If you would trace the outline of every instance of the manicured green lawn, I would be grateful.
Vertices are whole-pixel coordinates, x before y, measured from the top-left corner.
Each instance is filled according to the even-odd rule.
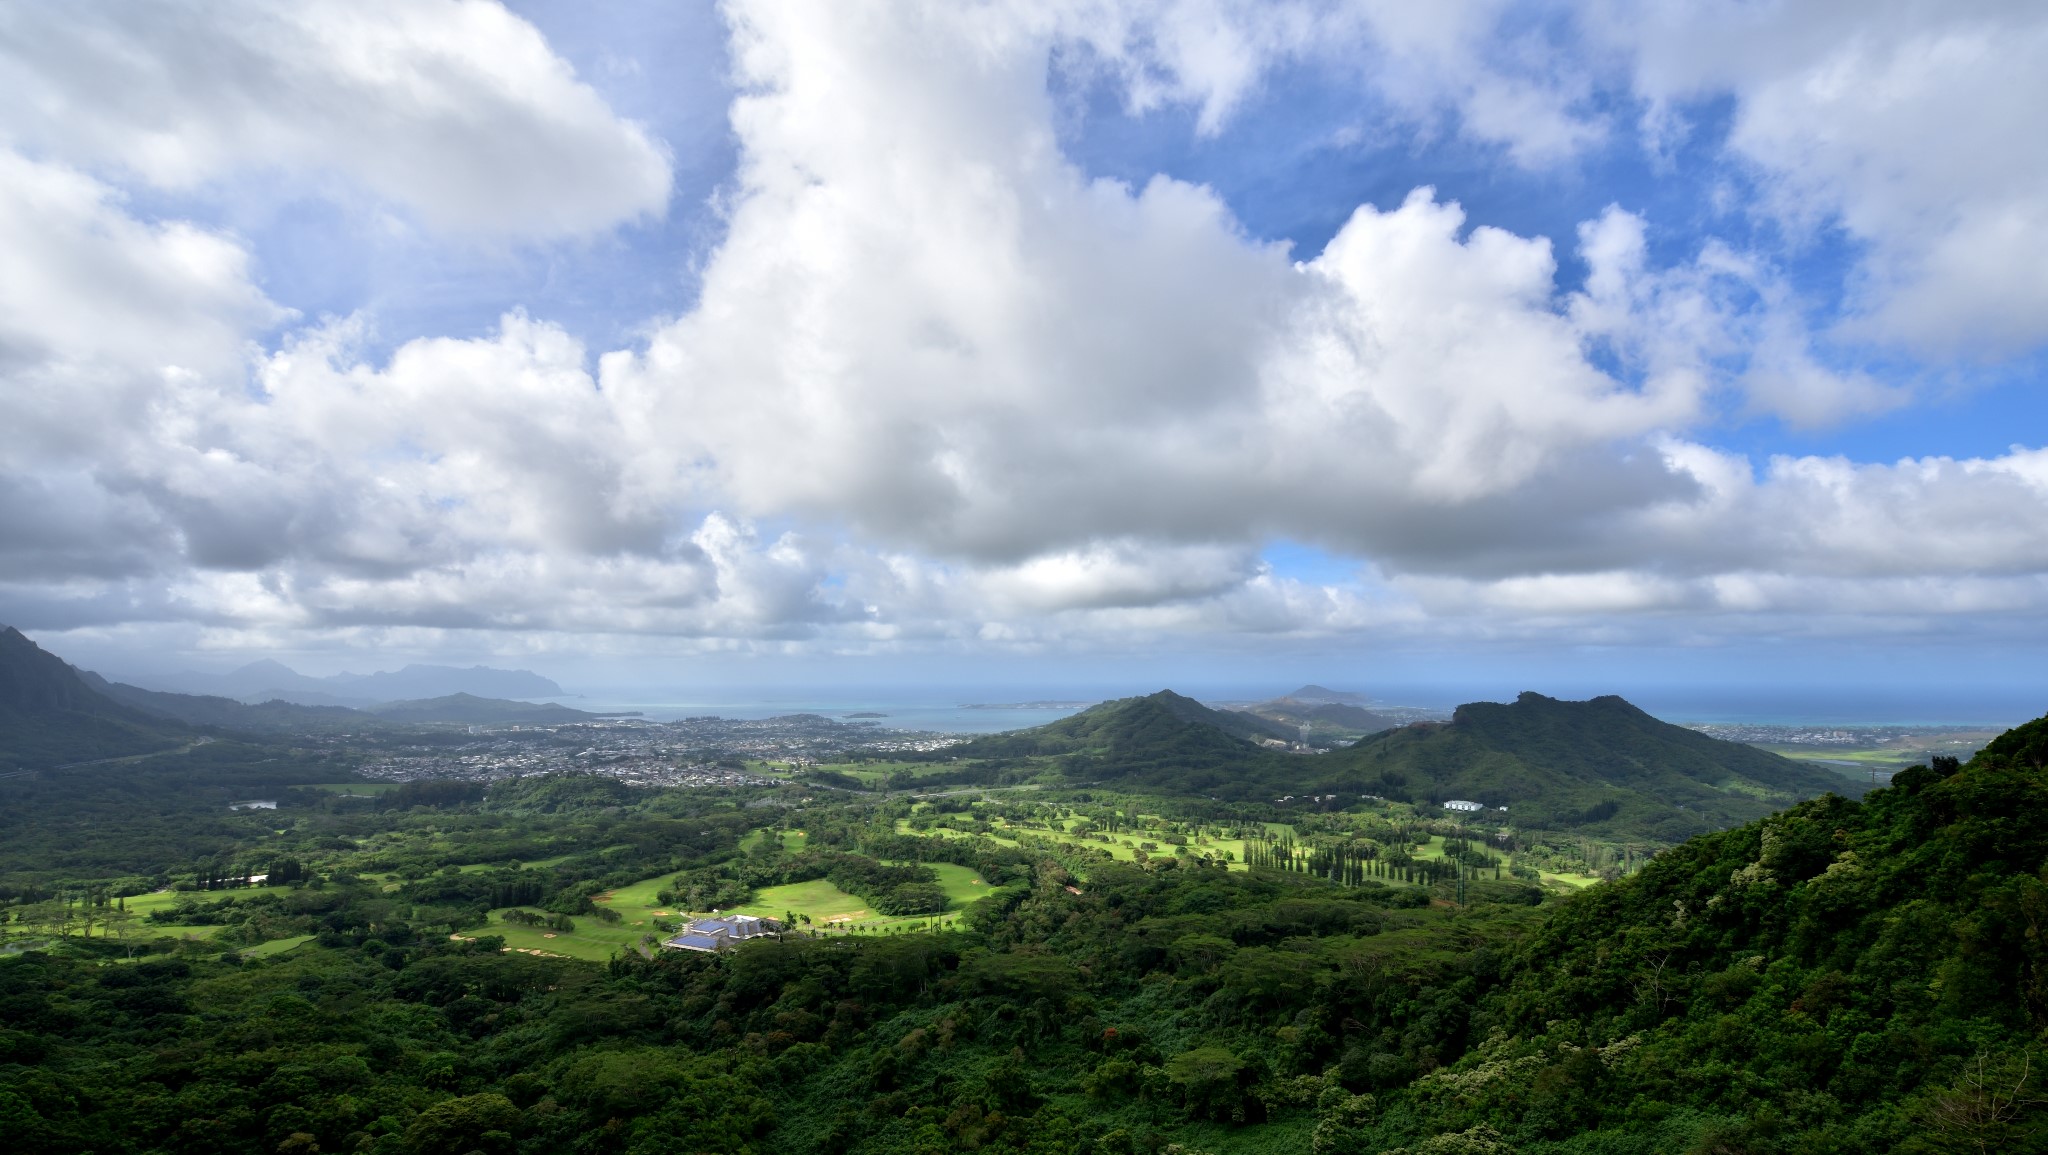
[[[245,958],[257,958],[274,956],[294,949],[314,939],[315,935],[304,935],[265,942],[238,952]]]
[[[927,863],[938,876],[938,883],[947,896],[949,909],[956,912],[962,908],[994,892],[996,888],[982,880],[978,874],[970,868],[950,863]]]
[[[946,862],[930,864],[951,905],[943,915],[890,917],[873,914],[865,902],[822,879],[765,888],[757,892],[754,902],[718,913],[752,915],[781,921],[787,913],[810,915],[813,930],[861,928],[862,932],[930,923],[950,924],[966,906],[995,890],[970,868]],[[635,944],[642,933],[661,933],[652,925],[656,915],[666,915],[666,921],[708,916],[708,911],[685,912],[659,903],[656,895],[674,879],[671,871],[601,894],[593,900],[621,914],[619,942]],[[509,944],[513,930],[524,932],[518,945],[568,954],[573,952],[559,940],[540,941],[538,932],[512,924],[496,926],[490,932],[507,934]],[[784,847],[793,852],[804,849],[807,836],[801,831],[780,832]],[[578,919],[576,938],[595,937],[610,941],[614,936],[593,931],[586,937],[584,924],[601,927],[594,919]],[[741,845],[752,846],[773,832],[765,830],[751,833]]]
[[[843,775],[863,782],[871,786],[878,784],[893,774],[904,772],[915,778],[931,777],[956,770],[957,766],[941,763],[919,762],[872,762],[863,763],[821,764],[817,769]]]
[[[860,921],[873,917],[862,900],[839,889],[825,879],[765,888],[757,891],[755,902],[720,913],[737,913],[780,919],[788,912],[810,915],[815,926],[823,926],[832,920]]]
[[[240,889],[208,891],[167,891],[126,897],[124,906],[129,912],[145,917],[154,911],[171,909],[183,900],[188,899],[208,904],[223,898],[241,899],[260,895],[290,893],[290,886],[265,886],[259,885]]]
[[[720,913],[747,914],[781,921],[786,913],[807,914],[813,921],[809,924],[798,923],[798,928],[816,931],[857,931],[865,933],[931,925],[949,926],[961,913],[957,908],[935,916],[879,916],[870,911],[864,901],[839,889],[823,879],[761,889],[754,902]],[[931,864],[940,869],[944,886],[945,868],[965,872],[953,881],[965,893],[986,894],[991,888],[974,886],[971,880],[976,877],[970,869],[944,864]]]
[[[607,924],[593,917],[579,916],[571,919],[576,929],[570,933],[560,933],[544,928],[503,921],[504,910],[491,912],[489,926],[465,932],[464,937],[487,935],[503,936],[508,948],[554,954],[591,961],[606,961],[615,955],[639,947],[643,934],[660,933],[644,923]]]
[[[598,895],[594,901],[610,906],[624,916],[631,918],[644,911],[664,909],[657,901],[657,893],[669,886],[673,877],[673,871]]]

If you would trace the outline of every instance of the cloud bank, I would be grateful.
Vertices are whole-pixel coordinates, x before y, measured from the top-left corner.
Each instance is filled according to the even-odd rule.
[[[0,77],[24,97],[0,114],[0,318],[0,619],[53,629],[199,629],[224,646],[306,637],[651,635],[700,649],[1112,646],[1171,636],[1676,638],[2033,623],[2048,606],[2048,459],[2038,447],[1971,459],[1750,458],[1714,445],[1729,411],[1817,427],[1913,403],[1912,386],[1843,362],[1845,346],[1965,361],[2038,349],[2047,312],[2048,151],[1980,148],[2039,82],[2022,64],[2048,24],[2021,8],[1654,6],[1543,23],[1504,3],[1422,14],[1415,6],[798,4],[729,3],[739,157],[692,305],[623,349],[593,349],[550,319],[510,307],[492,332],[373,345],[371,316],[301,318],[265,292],[261,251],[232,231],[136,207],[158,195],[202,196],[256,174],[329,197],[371,197],[458,243],[558,244],[666,211],[671,172],[662,145],[612,112],[531,26],[494,4],[88,7],[71,18],[18,9],[0,20]],[[1493,227],[1425,184],[1397,203],[1362,206],[1313,254],[1250,234],[1218,191],[1162,174],[1135,186],[1091,176],[1061,150],[1050,72],[1086,68],[1115,81],[1131,111],[1184,106],[1212,136],[1283,67],[1345,68],[1406,132],[1460,135],[1521,168],[1556,166],[1630,133],[1664,148],[1704,99],[1732,102],[1722,153],[1757,193],[1745,211],[1788,232],[1837,228],[1860,243],[1847,303],[1821,323],[1772,255],[1706,235],[1675,261],[1650,257],[1659,221],[1616,205],[1558,242]],[[1264,559],[1277,540],[1351,560],[1351,580],[1308,580]],[[1961,110],[1998,108],[1957,136]]]

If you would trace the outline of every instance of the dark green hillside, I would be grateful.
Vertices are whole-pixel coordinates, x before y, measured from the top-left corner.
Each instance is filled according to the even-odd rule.
[[[1297,732],[1251,715],[1211,709],[1169,690],[1147,696],[1113,700],[1039,728],[983,737],[946,751],[947,755],[970,758],[1062,757],[1065,773],[1073,779],[1129,781],[1176,793],[1209,793],[1221,788],[1243,788],[1271,777],[1290,758],[1256,745],[1261,739],[1294,740]]]
[[[1658,856],[1640,875],[1592,890],[1564,906],[1518,949],[1474,1019],[1485,1041],[1472,1056],[1403,1090],[1382,1134],[1457,1131],[1486,1120],[1527,1152],[2039,1152],[2047,1150],[2048,937],[2041,929],[2048,914],[2048,718],[2010,732],[1960,768],[1952,758],[1906,771],[1861,803],[1826,797],[1741,829],[1702,837]]]
[[[172,748],[189,739],[182,726],[118,703],[93,690],[67,663],[44,651],[13,627],[0,628],[0,773],[145,753]]]
[[[1297,730],[1240,711],[1215,711],[1168,690],[1150,696],[1110,701],[1044,727],[986,737],[943,751],[948,759],[1056,758],[1067,779],[1164,793],[1243,801],[1323,794],[1373,795],[1432,806],[1457,798],[1510,808],[1504,818],[1522,829],[1582,830],[1590,834],[1669,842],[1750,821],[1795,801],[1852,786],[1839,776],[1743,744],[1724,741],[1659,721],[1616,696],[1571,703],[1525,693],[1514,704],[1477,703],[1461,706],[1449,723],[1421,723],[1382,731],[1346,748],[1319,755],[1290,754],[1256,745],[1263,738],[1296,738]]]
[[[1624,831],[1668,841],[1749,821],[1803,798],[1850,789],[1841,777],[1738,743],[1723,741],[1655,719],[1615,695],[1572,703],[1525,692],[1513,704],[1473,703],[1459,707],[1450,723],[1422,723],[1380,733],[1326,757],[1351,771],[1345,778],[1376,794],[1433,803],[1459,798],[1507,808],[1516,826]]]
[[[327,705],[304,705],[280,699],[252,705],[227,697],[152,691],[109,681],[86,671],[80,675],[98,693],[151,715],[189,724],[250,732],[360,730],[366,727],[438,723],[459,724],[549,724],[592,720],[604,716],[552,703],[532,703],[457,693],[436,698],[388,702],[361,708]]]
[[[77,671],[82,679],[99,694],[149,714],[190,725],[256,732],[269,731],[308,732],[337,729],[357,729],[377,723],[374,717],[352,708],[336,706],[307,706],[276,700],[253,706],[228,697],[154,691],[107,680],[91,671]]]

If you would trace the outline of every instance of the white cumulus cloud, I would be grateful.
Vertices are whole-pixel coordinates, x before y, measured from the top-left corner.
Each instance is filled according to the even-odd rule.
[[[493,0],[315,0],[281,5],[231,0],[129,4],[87,0],[81,3],[9,5],[0,17],[0,133],[22,148],[84,167],[131,174],[160,189],[197,189],[242,174],[282,171],[336,175],[410,208],[438,230],[529,236],[578,235],[664,210],[671,186],[670,165],[661,145],[639,127],[618,118],[527,23]]]

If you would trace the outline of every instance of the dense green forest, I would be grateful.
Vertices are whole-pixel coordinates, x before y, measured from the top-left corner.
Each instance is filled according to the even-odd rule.
[[[1308,870],[1298,849],[1248,870],[1193,854],[1135,862],[1046,854],[960,833],[902,831],[903,815],[949,817],[925,804],[737,792],[635,790],[604,780],[560,776],[363,803],[298,794],[255,829],[215,831],[291,881],[253,892],[189,890],[167,918],[219,920],[216,938],[176,940],[101,928],[0,959],[0,1129],[12,1151],[328,1151],[1251,1152],[1899,1152],[2045,1150],[2042,1029],[2048,1026],[2048,719],[2009,733],[1967,763],[1917,768],[1859,802],[1831,796],[1661,852],[1627,876],[1561,900],[1469,868],[1422,884]],[[645,877],[747,888],[819,869],[857,885],[916,885],[915,864],[967,857],[999,887],[948,931],[770,939],[714,955],[624,951],[607,965],[510,950],[481,928],[488,909],[518,903],[577,917],[599,893]],[[810,832],[803,851],[741,845],[762,824]],[[12,912],[83,897],[12,894]],[[213,878],[233,877],[232,845],[210,860]],[[306,941],[267,958],[238,945]],[[180,860],[177,877],[196,887],[199,864]]]

